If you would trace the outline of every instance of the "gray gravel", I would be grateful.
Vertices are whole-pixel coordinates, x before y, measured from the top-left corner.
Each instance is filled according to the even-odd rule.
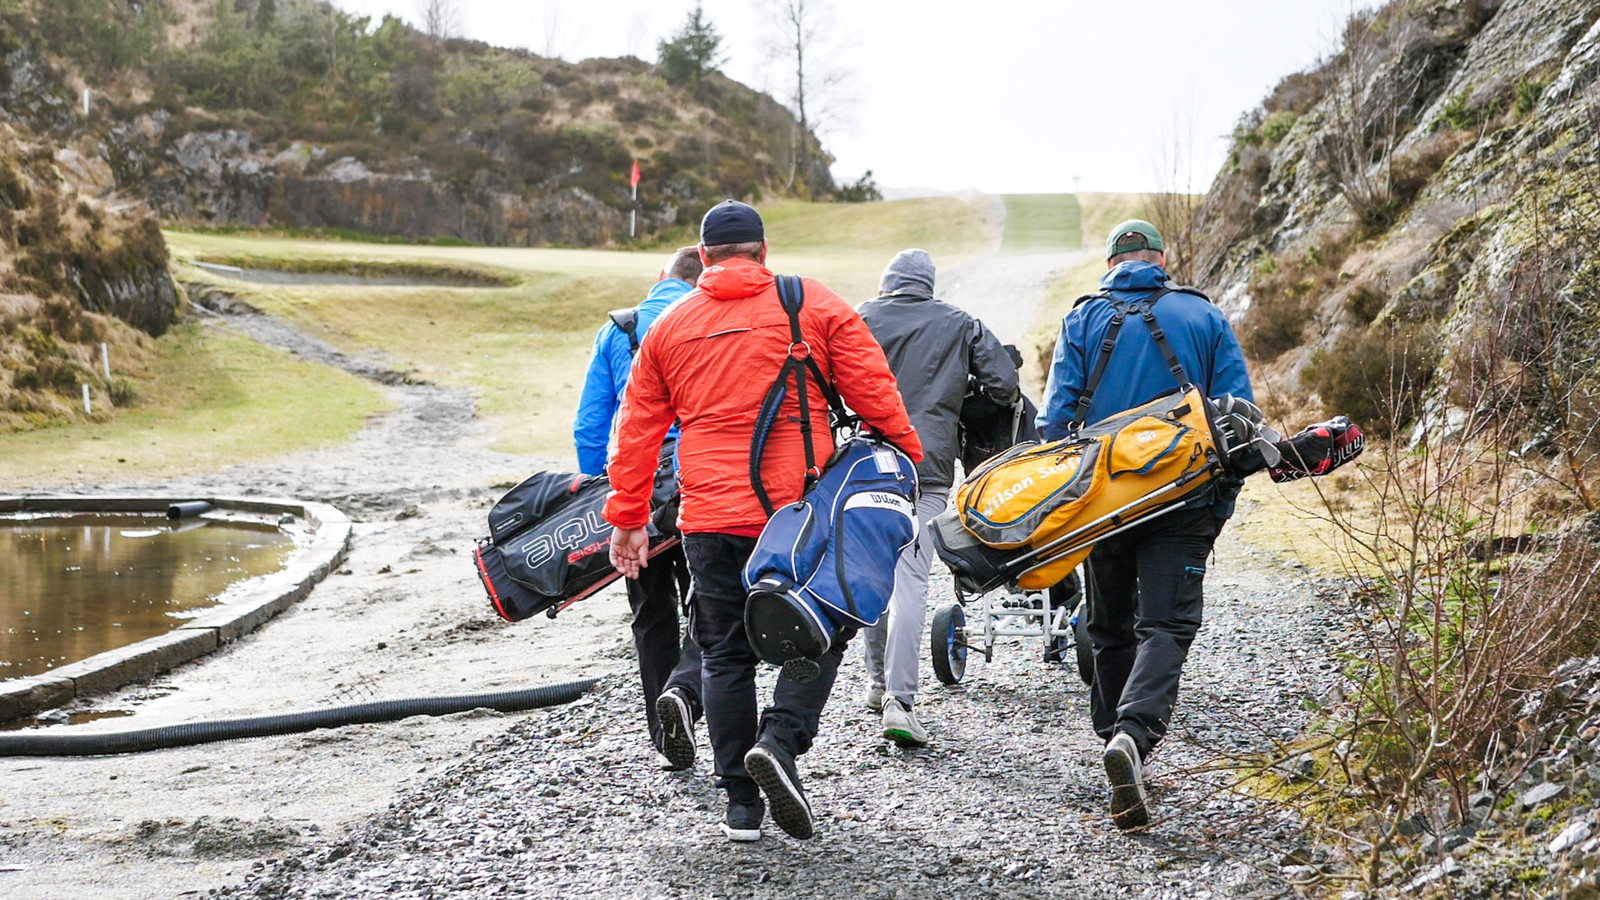
[[[1318,686],[1328,622],[1313,585],[1225,536],[1219,547],[1206,624],[1195,646],[1173,735],[1150,764],[1154,827],[1145,835],[1123,836],[1108,824],[1097,742],[1087,728],[1087,692],[1070,667],[1045,665],[1036,641],[1003,644],[989,665],[975,659],[962,686],[938,687],[925,663],[926,694],[917,707],[935,735],[927,749],[902,752],[878,737],[877,718],[859,705],[863,679],[858,650],[848,655],[817,746],[800,764],[819,821],[817,838],[793,841],[768,821],[761,843],[730,846],[716,829],[723,803],[710,781],[706,739],[693,775],[660,772],[645,738],[630,660],[621,660],[597,692],[574,706],[526,716],[501,735],[479,743],[468,758],[396,800],[386,813],[342,836],[313,840],[304,852],[254,873],[238,888],[219,892],[266,897],[465,896],[663,897],[924,896],[1262,897],[1286,894],[1276,862],[1298,837],[1293,823],[1224,791],[1211,746],[1266,748],[1269,735],[1295,733],[1305,724],[1300,701]],[[948,576],[935,580],[939,597],[950,596]]]

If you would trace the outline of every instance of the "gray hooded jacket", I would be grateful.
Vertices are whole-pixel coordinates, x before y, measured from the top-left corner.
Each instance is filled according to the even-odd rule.
[[[917,468],[920,481],[925,488],[948,488],[953,483],[955,462],[959,457],[959,422],[970,374],[997,402],[1013,402],[1019,393],[1017,369],[999,340],[977,319],[962,310],[932,297],[935,269],[926,251],[909,249],[898,254],[884,272],[880,286],[881,296],[862,304],[858,310],[886,354],[912,422],[922,442],[925,456]]]

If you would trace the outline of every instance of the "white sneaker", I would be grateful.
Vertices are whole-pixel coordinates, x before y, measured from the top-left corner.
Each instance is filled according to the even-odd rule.
[[[884,737],[903,747],[916,747],[928,744],[928,733],[917,719],[913,711],[895,697],[891,696],[884,699],[882,718]]]
[[[882,713],[885,693],[885,688],[882,684],[870,683],[863,694],[863,703],[869,711],[876,713]]]
[[[1118,731],[1107,745],[1102,758],[1110,786],[1110,811],[1116,828],[1125,831],[1148,827],[1149,819],[1139,751],[1133,739],[1125,733]]]

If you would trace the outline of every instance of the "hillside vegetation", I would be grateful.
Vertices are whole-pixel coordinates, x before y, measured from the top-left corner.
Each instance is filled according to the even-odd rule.
[[[1249,760],[1243,788],[1292,808],[1308,826],[1307,846],[1284,858],[1285,878],[1307,885],[1357,879],[1370,894],[1475,896],[1594,896],[1600,876],[1593,842],[1550,840],[1559,831],[1592,834],[1594,781],[1567,760],[1588,756],[1597,721],[1573,698],[1594,686],[1569,680],[1585,667],[1570,658],[1600,656],[1600,518],[1594,484],[1600,476],[1600,19],[1600,9],[1586,0],[1399,0],[1350,20],[1339,49],[1314,69],[1288,77],[1235,130],[1230,158],[1196,213],[1195,279],[1234,317],[1269,418],[1298,426],[1319,413],[1347,413],[1381,440],[1360,464],[1324,482],[1304,482],[1283,490],[1300,514],[1247,515],[1244,526],[1321,541],[1351,586],[1340,612],[1351,633],[1339,682],[1316,703],[1318,728],[1274,760]],[[1242,507],[1270,506],[1268,484],[1245,493]]]
[[[22,109],[95,163],[100,188],[146,195],[165,219],[187,223],[327,229],[510,245],[605,245],[627,239],[630,161],[641,161],[640,230],[644,236],[693,220],[716,199],[829,195],[828,159],[781,105],[712,71],[673,85],[649,63],[630,58],[567,63],[469,41],[432,39],[390,16],[377,21],[344,13],[318,0],[0,0],[0,32],[11,77],[6,109]],[[808,141],[810,171],[797,171],[795,147]],[[92,88],[92,111],[85,117],[77,105],[81,87]]]

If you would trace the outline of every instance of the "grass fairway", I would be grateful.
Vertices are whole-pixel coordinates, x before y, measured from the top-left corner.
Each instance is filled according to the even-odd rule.
[[[414,246],[173,232],[167,235],[180,278],[220,284],[256,306],[350,353],[379,352],[392,368],[414,368],[422,378],[473,389],[493,430],[492,448],[508,452],[571,455],[571,424],[594,336],[608,311],[642,301],[671,250],[645,252],[511,248]],[[775,270],[813,275],[853,302],[873,297],[883,265],[901,248],[922,245],[944,264],[996,247],[999,225],[992,198],[938,198],[876,204],[819,204],[780,202],[762,208],[772,248],[769,263]],[[445,271],[468,269],[504,278],[508,287],[265,285],[238,281],[185,264],[195,260],[226,260],[229,264],[288,270],[329,270],[343,260],[369,272],[401,264],[414,271],[433,265]]]
[[[193,324],[179,326],[157,342],[156,376],[144,385],[145,397],[114,421],[0,435],[0,487],[24,490],[46,484],[105,482],[133,477],[170,476],[214,469],[230,463],[273,456],[308,447],[333,445],[348,440],[372,414],[388,408],[382,391],[365,381],[322,365],[302,361],[249,339]]]
[[[1078,198],[1070,194],[1004,195],[1006,215],[1001,247],[1002,252],[1015,253],[1044,252],[1079,249],[1083,243],[1082,212]]]

